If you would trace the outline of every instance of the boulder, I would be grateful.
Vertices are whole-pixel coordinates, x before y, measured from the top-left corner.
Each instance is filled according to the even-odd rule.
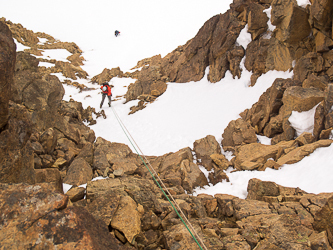
[[[265,64],[266,71],[272,70],[285,71],[291,70],[293,66],[294,56],[294,51],[289,47],[288,43],[281,42],[281,41],[275,38],[272,38],[268,41],[270,41],[267,51],[267,56]]]
[[[209,172],[213,167],[213,162],[210,156],[213,154],[221,154],[221,149],[219,144],[216,140],[214,136],[210,135],[209,135],[204,138],[195,141],[193,145],[193,151],[195,152],[197,159],[201,165],[203,165]]]
[[[246,55],[245,60],[245,67],[248,71],[252,71],[254,73],[259,77],[261,74],[266,73],[267,69],[266,68],[266,60],[268,55],[268,51],[271,41],[267,39],[264,39],[260,38],[258,39],[250,42],[247,47],[245,55]],[[252,82],[251,80],[251,85],[253,86]]]
[[[229,63],[230,71],[232,74],[233,78],[235,78],[237,76],[239,80],[241,78],[242,68],[241,70],[240,65],[241,61],[245,54],[245,51],[243,47],[241,46],[234,46],[231,50],[227,52],[227,58]]]
[[[312,248],[317,249],[323,248],[321,249],[332,249],[332,246],[331,248],[330,243],[327,236],[327,232],[323,231],[322,232],[317,234],[318,233],[313,233],[309,238],[310,243]]]
[[[293,199],[298,201],[303,198],[306,193],[298,188],[290,188],[284,187],[273,182],[267,181],[262,181],[258,179],[254,178],[249,180],[247,190],[248,191],[247,200],[256,200],[270,202],[276,202],[289,201]]]
[[[273,145],[265,145],[257,143],[253,143],[251,144],[247,144],[240,147],[239,147],[235,153],[234,167],[238,170],[253,170],[262,167],[267,160],[271,158],[276,159],[278,154],[281,149],[279,146]]]
[[[182,186],[188,193],[192,193],[192,190],[196,188],[197,187],[203,187],[208,184],[207,180],[205,176],[201,170],[199,169],[198,165],[195,164],[187,159],[186,159],[181,162],[180,169],[184,176],[182,180]]]
[[[13,84],[13,80],[14,70],[16,59],[16,46],[12,37],[12,33],[4,22],[0,21],[0,81],[0,85],[1,89],[0,96],[0,131],[6,125],[8,121],[8,117],[9,101],[11,97],[11,89]]]
[[[239,119],[231,121],[225,129],[223,134],[222,135],[222,145],[224,150],[226,151],[241,145],[252,143],[256,143],[257,142],[257,138],[255,129],[252,127],[250,123],[245,121],[241,118],[239,118]]]
[[[302,85],[303,88],[310,88],[312,87],[317,88],[323,91],[327,88],[328,82],[322,77],[317,76],[313,74],[310,74],[304,81]]]
[[[106,178],[108,179],[104,179],[93,181],[88,181],[86,191],[86,197],[89,202],[93,201],[99,197],[103,197],[112,192],[116,194],[121,194],[125,195],[124,188],[119,178],[111,179],[113,178]]]
[[[82,158],[90,165],[92,166],[93,165],[94,149],[94,145],[92,143],[88,142],[80,151],[80,152],[77,157]]]
[[[112,163],[112,170],[116,172],[118,170],[122,169],[124,174],[130,175],[134,174],[138,167],[133,160],[129,159],[125,159],[120,158],[116,159],[112,159],[110,162],[111,165]]]
[[[333,243],[333,210],[332,212],[333,204],[333,197],[332,195],[329,199],[328,197],[327,203],[315,214],[313,228],[319,232],[321,232],[326,231],[328,238],[329,241],[332,247]],[[321,236],[324,238],[324,244],[326,244],[327,240],[326,242],[325,236]],[[317,239],[316,242],[318,242]]]
[[[316,52],[319,53],[330,51],[330,50],[333,46],[333,42],[332,38],[327,36],[321,32],[315,29],[313,30],[313,34],[315,37]]]
[[[111,168],[112,164],[114,164],[116,160],[117,161],[121,161],[127,158],[132,158],[133,154],[130,148],[126,145],[118,143],[112,143],[107,141],[100,137],[96,140],[94,147],[95,146],[93,165],[94,170],[95,169],[100,169],[103,173],[107,167]]]
[[[306,144],[313,143],[315,140],[314,135],[313,137],[312,133],[306,132],[304,132],[294,140],[298,143],[298,145],[302,146]]]
[[[267,23],[268,19],[267,15],[263,12],[265,9],[262,5],[255,3],[253,3],[249,5],[248,10],[248,32],[251,33],[252,40],[256,40],[260,34],[264,33],[267,29],[268,27]]]
[[[296,64],[294,68],[294,80],[298,80],[302,82],[311,74],[315,74],[316,75],[324,69],[324,60],[320,53],[310,52],[303,56],[297,61],[296,60]]]
[[[210,156],[210,157],[217,167],[217,169],[221,170],[225,170],[230,166],[232,166],[231,162],[227,160],[225,156],[221,154],[213,154],[211,155]]]
[[[310,25],[308,21],[309,15],[304,9],[298,6],[296,0],[273,0],[271,4],[272,8],[271,15],[271,20],[272,24],[276,26],[275,35],[278,40],[282,42],[292,43],[296,43],[302,40],[307,37],[311,33],[311,29]]]
[[[74,187],[76,186],[73,187],[69,190],[66,192],[66,194],[69,198],[71,202],[76,202],[84,198],[85,194],[85,188],[81,187]]]
[[[325,99],[325,95],[326,96],[324,92],[318,89],[314,88],[304,88],[297,86],[293,86],[285,90],[282,100],[283,104],[283,111],[285,116],[292,113],[290,112],[293,111],[299,111],[297,112],[307,111],[311,109],[316,105]]]
[[[109,226],[114,215],[120,203],[120,198],[122,197],[118,194],[113,193],[109,193],[98,197],[91,202],[87,204],[86,208],[96,219],[100,219],[101,220],[105,223],[105,226]]]
[[[317,0],[313,1],[309,8],[310,12],[310,21],[313,27],[319,30],[324,33],[327,37],[332,37],[332,18],[333,4],[331,1],[323,0]]]
[[[216,185],[218,183],[222,182],[224,180],[228,182],[229,182],[229,178],[225,172],[223,170],[219,169],[212,172],[211,172],[208,174],[208,178],[211,184]]]
[[[142,212],[139,208],[138,204],[129,196],[125,196],[120,199],[119,204],[112,218],[111,223],[111,227],[123,233],[127,240],[133,245],[135,241],[135,237],[141,232],[141,222]]]
[[[333,141],[331,140],[319,140],[319,141],[301,146],[294,149],[288,153],[284,155],[277,160],[277,163],[281,166],[284,164],[293,164],[300,161],[301,160],[306,156],[310,154],[316,149],[320,147],[326,147],[330,146]]]
[[[67,184],[79,186],[80,185],[85,184],[93,178],[93,172],[91,166],[82,158],[80,158],[76,157],[69,167],[67,171],[66,177],[64,178],[63,182]]]
[[[228,250],[234,250],[232,249],[239,250],[250,250],[251,248],[247,241],[243,236],[239,235],[230,235],[232,236],[227,236],[223,238],[222,242],[225,247],[224,248]]]

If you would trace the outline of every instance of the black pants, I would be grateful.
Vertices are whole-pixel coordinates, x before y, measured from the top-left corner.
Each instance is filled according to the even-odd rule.
[[[111,95],[109,96],[106,94],[102,94],[102,100],[100,106],[101,108],[103,104],[106,96],[108,97],[108,101],[110,101],[108,103],[110,107],[111,105]]]

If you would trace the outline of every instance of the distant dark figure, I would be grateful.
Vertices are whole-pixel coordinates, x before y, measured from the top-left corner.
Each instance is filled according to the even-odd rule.
[[[111,106],[111,96],[112,96],[110,84],[109,86],[108,82],[106,82],[101,86],[102,94],[102,100],[100,106],[101,109],[104,102],[106,95],[108,98],[108,102],[109,100],[108,104],[110,108]]]
[[[116,38],[120,33],[120,31],[116,30],[115,33]]]

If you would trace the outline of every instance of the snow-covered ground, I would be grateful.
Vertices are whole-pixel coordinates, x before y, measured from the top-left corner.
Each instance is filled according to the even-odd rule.
[[[125,72],[136,65],[137,61],[158,54],[164,56],[178,46],[184,44],[195,35],[204,22],[214,15],[226,12],[232,0],[208,0],[156,1],[152,0],[136,1],[125,0],[119,1],[100,0],[95,2],[84,0],[63,1],[36,0],[32,1],[12,0],[2,3],[0,15],[15,23],[20,23],[28,29],[47,33],[62,41],[74,42],[83,50],[86,61],[83,68],[92,77],[100,73],[105,68],[119,67]],[[220,143],[223,131],[230,121],[238,118],[240,112],[256,103],[260,96],[273,82],[276,77],[288,78],[293,76],[293,72],[283,72],[271,71],[260,77],[254,87],[248,87],[251,72],[246,71],[242,62],[243,71],[241,79],[233,79],[229,71],[219,83],[209,83],[205,77],[200,81],[180,84],[168,83],[167,91],[153,103],[148,105],[145,109],[132,115],[128,115],[131,106],[137,105],[137,100],[125,104],[123,97],[111,104],[145,155],[161,155],[187,147],[193,148],[194,141],[213,134]],[[194,194],[205,193],[210,194],[223,193],[245,198],[247,194],[246,188],[249,179],[256,178],[267,181],[273,181],[281,185],[300,188],[310,193],[333,192],[333,146],[317,149],[314,153],[295,164],[285,165],[278,170],[231,172],[232,168],[227,170],[230,181],[208,186],[203,189],[196,189]],[[105,102],[103,107],[108,119],[99,118],[96,125],[91,126],[96,134],[112,142],[124,143],[132,147],[119,125],[112,111]],[[99,87],[80,78],[79,82],[97,89],[87,93],[80,93],[73,87],[65,85],[65,100],[73,99],[82,102],[84,108],[91,106],[98,111],[101,98]],[[300,113],[294,112],[290,120],[299,133],[312,130],[313,125],[313,111]],[[126,94],[127,87],[135,79],[113,78],[110,82],[113,86],[113,97]],[[50,51],[44,52],[44,57],[65,61],[67,56],[66,51]],[[245,47],[250,41],[250,37],[245,27],[237,41]],[[259,140],[266,145],[271,141],[267,138],[258,135]],[[309,0],[298,0],[299,5],[309,4]],[[115,28],[122,32],[118,38],[114,37]],[[18,50],[23,50],[24,46],[18,45]],[[264,11],[269,15],[271,10]],[[230,158],[231,154],[224,152]],[[271,31],[275,27],[270,25]],[[56,74],[62,79],[62,75]],[[46,42],[40,39],[41,43]]]

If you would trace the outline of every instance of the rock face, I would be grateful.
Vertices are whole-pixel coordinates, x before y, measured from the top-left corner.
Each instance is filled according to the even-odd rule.
[[[0,55],[1,53],[0,62],[0,84],[1,88],[0,95],[0,130],[7,124],[8,120],[8,112],[10,96],[11,91],[11,87],[13,83],[13,75],[15,64],[16,52],[16,47],[14,42],[11,37],[11,33],[8,27],[4,23],[0,21]]]
[[[68,200],[67,196],[57,192],[48,184],[33,185],[19,184],[1,184],[1,192],[0,196],[1,204],[1,231],[0,242],[1,246],[10,248],[25,249],[29,248],[58,249],[132,249],[123,246],[113,237],[108,233],[105,225],[97,220],[83,208],[71,207],[66,208]]]

